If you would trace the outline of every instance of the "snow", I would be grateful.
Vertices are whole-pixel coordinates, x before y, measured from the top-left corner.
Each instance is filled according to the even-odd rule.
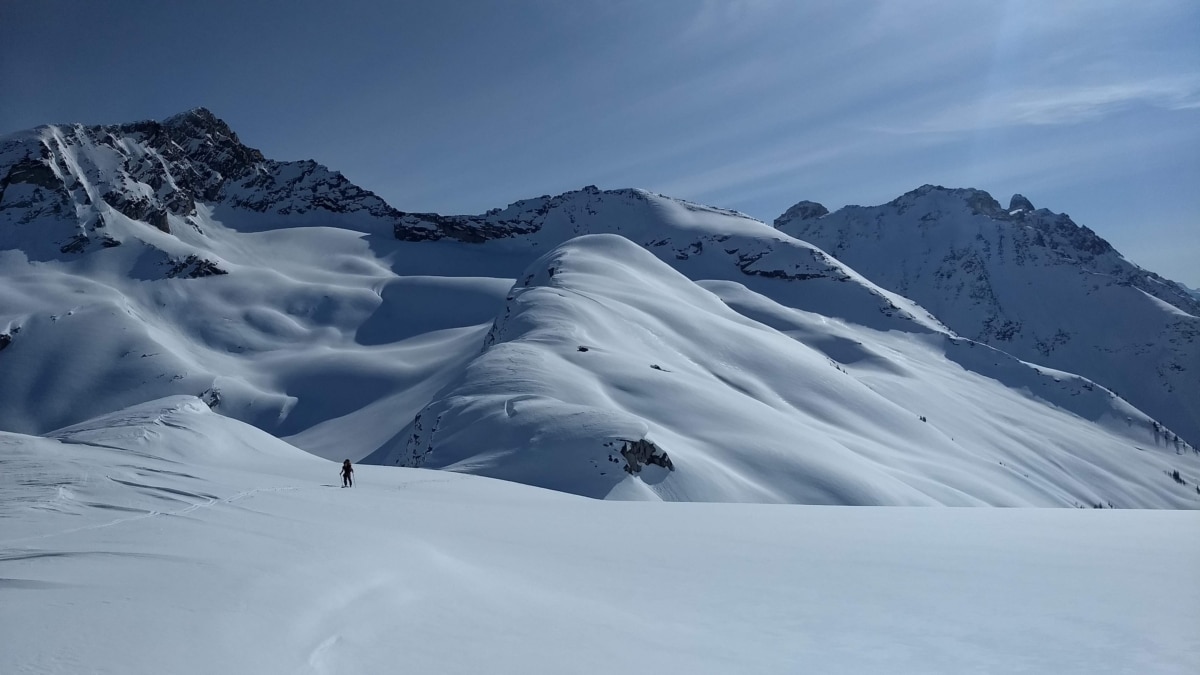
[[[992,270],[996,296],[1038,331],[1060,320],[1077,331],[1049,352],[1073,352],[1083,333],[1138,366],[1185,358],[1195,315],[1167,281],[1135,278],[1108,246],[1044,209],[1009,215],[984,192],[921,189],[896,201],[890,227],[935,228],[921,213],[948,216],[955,226],[929,241],[901,232],[878,257],[905,261],[886,289],[811,244],[738,213],[637,190],[583,190],[521,201],[477,217],[402,213],[314,161],[276,162],[245,146],[206,109],[165,120],[115,127],[49,126],[0,138],[0,453],[0,673],[215,673],[910,672],[1194,673],[1200,670],[1199,454],[1124,398],[1056,361],[1048,367],[958,335],[939,320],[986,319],[988,307],[958,311],[943,297],[923,298],[922,246],[951,246],[958,262]],[[989,231],[984,215],[1033,219],[1056,243],[1048,253],[993,243],[1001,255],[1025,255],[1046,269],[1027,278],[966,250]],[[825,224],[867,214],[800,203],[789,216]],[[1169,373],[1158,383],[1115,379],[1139,394],[1184,381]],[[354,489],[338,488],[338,463],[357,460]],[[1095,305],[1135,326],[1114,333]],[[970,297],[989,289],[959,283],[954,292]],[[947,509],[947,505],[1068,508]]]
[[[5,468],[0,484],[0,635],[0,672],[255,673],[476,672],[905,673],[1019,672],[1191,674],[1200,668],[1200,585],[1193,570],[1200,557],[1196,512],[996,509],[908,509],[597,501],[469,475],[358,465],[354,489],[335,488],[338,464],[313,457],[241,422],[214,414],[195,399],[175,396],[41,437],[0,432]]]
[[[876,283],[920,303],[958,334],[993,346],[1023,359],[1085,376],[1113,390],[1191,444],[1200,446],[1200,304],[1180,286],[1130,263],[1094,232],[1046,209],[1008,214],[986,192],[925,186],[880,206],[850,206],[820,217],[800,217],[800,210],[775,221],[779,230],[819,246]]]
[[[1154,440],[1149,420],[1109,392],[1073,375],[1042,370],[990,348],[941,333],[880,331],[788,308],[733,282],[695,283],[622,237],[609,234],[578,237],[545,255],[526,270],[490,330],[484,349],[396,438],[367,461],[476,473],[599,498],[820,503],[824,504],[1085,505],[1197,507],[1200,497],[1165,477],[1175,465],[1191,477],[1200,461]],[[674,465],[672,472],[650,467],[631,484],[619,451],[626,442],[645,438],[667,453]]]

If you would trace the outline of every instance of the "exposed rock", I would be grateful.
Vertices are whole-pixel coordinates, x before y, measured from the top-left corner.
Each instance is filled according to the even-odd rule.
[[[533,233],[540,229],[536,223],[515,220],[501,221],[491,221],[488,216],[445,216],[429,213],[410,213],[401,215],[400,221],[394,226],[394,238],[405,241],[427,241],[445,239],[451,239],[469,243],[482,243],[487,241]]]
[[[65,253],[79,253],[83,251],[91,241],[85,234],[79,234],[72,237],[59,248],[60,252]]]
[[[25,157],[11,165],[0,182],[0,224],[6,221],[20,226],[42,218],[62,219],[74,216],[70,194],[63,182],[54,172],[47,160],[31,159],[27,149]],[[5,170],[0,165],[0,172]]]
[[[60,189],[63,181],[56,175],[51,167],[43,161],[28,158],[15,164],[11,167],[5,180],[4,184],[25,183],[49,189]]]
[[[737,266],[745,275],[758,276],[795,281],[801,281],[826,278],[833,278],[839,280],[848,280],[848,276],[822,261],[816,260],[817,254],[813,253],[815,266],[802,269],[795,265],[790,270],[767,266],[759,265],[760,261],[770,257],[771,249],[751,254],[738,254],[736,261]]]
[[[628,474],[639,474],[645,465],[655,465],[663,467],[670,471],[674,471],[673,463],[666,452],[662,450],[646,439],[641,439],[633,441],[625,441],[619,452],[621,456],[625,458],[626,462],[624,469]]]
[[[170,229],[168,219],[168,214],[166,209],[156,209],[147,214],[145,220],[151,225],[163,232],[170,234]]]
[[[1024,196],[1018,193],[1013,195],[1010,201],[1009,210],[1010,213],[1021,211],[1031,212],[1035,210],[1033,204]]]
[[[214,386],[206,390],[199,395],[199,398],[211,409],[216,409],[219,405],[221,401],[221,395],[219,390]]]
[[[154,204],[150,199],[143,197],[131,197],[121,192],[111,191],[102,196],[103,201],[122,214],[133,220],[144,220],[147,214],[154,209]]]
[[[164,120],[105,126],[66,125],[44,127],[10,136],[0,147],[0,223],[24,224],[46,220],[47,243],[64,241],[85,223],[100,223],[105,209],[96,207],[103,202],[119,213],[170,234],[169,215],[185,218],[195,215],[197,202],[283,216],[317,212],[334,216],[363,213],[375,221],[380,232],[387,232],[404,216],[370,192],[353,185],[340,174],[312,161],[282,162],[267,160],[259,150],[245,146],[227,124],[202,107]],[[70,252],[85,252],[77,240],[64,245]],[[33,253],[36,259],[54,258],[53,253]]]
[[[1200,335],[1200,304],[1178,285],[1127,261],[1104,239],[1064,214],[1035,207],[1018,193],[1005,211],[984,191],[925,186],[885,204],[871,207],[852,206],[811,221],[780,216],[779,230],[828,251],[878,284],[918,302],[958,334],[1002,349],[1017,357],[1083,375],[1120,392],[1131,404],[1169,423],[1189,439],[1200,438],[1196,335]],[[1138,321],[1123,319],[1126,311],[1137,311]]]
[[[218,275],[224,275],[229,272],[220,268],[216,263],[193,254],[181,259],[170,259],[167,264],[171,265],[165,275],[170,278],[199,278]]]
[[[778,228],[781,223],[785,223],[793,220],[809,220],[818,218],[828,215],[829,211],[826,207],[819,203],[805,200],[797,203],[785,211],[781,216],[775,219],[774,224]]]
[[[589,185],[579,190],[569,192],[553,197],[546,195],[533,199],[519,200],[502,209],[492,209],[481,215],[443,215],[427,213],[399,213],[399,219],[394,228],[394,237],[406,241],[425,241],[451,239],[468,243],[482,243],[493,240],[531,235],[540,232],[549,221],[566,219],[575,228],[573,234],[589,233],[577,220],[597,215],[599,206],[607,200],[622,199],[628,202],[645,202],[647,198],[643,191],[629,189],[605,190]],[[711,208],[679,202],[686,208],[705,209]]]

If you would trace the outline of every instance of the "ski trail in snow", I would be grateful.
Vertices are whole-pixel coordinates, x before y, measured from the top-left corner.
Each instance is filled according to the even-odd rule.
[[[298,490],[308,486],[281,486],[279,487],[263,487],[246,490],[224,498],[209,498],[180,509],[168,511],[152,511],[134,516],[116,519],[108,522],[74,528],[48,533],[6,540],[0,540],[0,547],[24,542],[42,540],[80,532],[100,529],[161,516],[180,516],[221,504],[229,504],[262,493]]]

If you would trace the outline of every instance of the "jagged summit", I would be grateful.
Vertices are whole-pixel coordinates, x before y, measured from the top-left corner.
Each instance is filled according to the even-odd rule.
[[[878,207],[849,206],[815,220],[784,214],[775,224],[781,231],[815,244],[884,287],[915,300],[959,334],[995,346],[1027,360],[1086,375],[1118,392],[1194,443],[1200,440],[1200,310],[1200,304],[1180,286],[1126,260],[1109,242],[1064,214],[1036,208],[1023,195],[1014,195],[1007,210],[983,190],[925,185]]]
[[[267,161],[259,150],[244,145],[229,125],[206,108],[198,107],[165,119],[161,124],[163,131],[178,148],[180,159],[186,158],[202,165],[228,178],[233,178],[251,171],[256,164]],[[144,122],[134,125],[123,125],[120,129],[135,132],[155,127],[156,122]],[[150,145],[161,152],[165,149],[155,138],[149,138]]]
[[[1006,212],[988,192],[973,188],[949,188],[939,185],[925,184],[894,199],[889,204],[902,212],[924,205],[933,205],[962,202],[972,213],[997,218],[1004,218],[1017,215],[1022,211],[1031,212],[1035,210],[1031,202],[1020,194],[1014,195]],[[813,220],[827,216],[831,212],[823,205],[815,201],[803,200],[793,205],[774,221],[774,226],[778,228],[786,225],[792,221]]]
[[[215,115],[212,111],[207,108],[202,106],[198,106],[174,115],[172,115],[162,120],[163,126],[174,126],[189,123],[201,123],[207,125],[220,125],[228,127],[226,123]]]
[[[888,204],[902,213],[911,209],[924,207],[936,209],[951,204],[964,204],[972,213],[992,217],[1003,217],[1006,213],[998,202],[988,192],[974,188],[948,188],[938,185],[926,184],[896,198]]]
[[[196,108],[162,120],[113,125],[52,125],[7,136],[0,143],[0,249],[19,248],[34,260],[49,260],[89,253],[137,241],[161,249],[181,249],[187,246],[148,235],[146,226],[170,235],[191,231],[202,235],[206,214],[223,211],[228,226],[252,230],[301,225],[350,226],[388,236],[400,214],[372,193],[350,183],[344,176],[311,160],[296,162],[269,161],[258,149],[245,145],[226,123],[206,108]]]
[[[1035,210],[1035,209],[1031,201],[1024,196],[1018,193],[1019,194],[1014,194],[1010,200],[1009,210],[1010,214],[1017,211],[1024,211],[1031,212]]]
[[[1052,249],[1071,258],[1092,258],[1113,252],[1112,245],[1087,227],[1076,224],[1067,214],[1053,212],[1046,209],[1035,210],[1029,200],[1018,193],[1012,198],[1009,209],[1005,209],[989,192],[974,188],[951,188],[927,184],[901,195],[884,205],[873,207],[847,206],[834,213],[857,217],[875,217],[885,210],[898,218],[888,218],[893,227],[915,226],[927,231],[936,224],[943,228],[953,225],[968,226],[974,217],[1014,226],[1033,228],[1037,232],[1030,242],[1036,247]],[[798,225],[802,222],[826,217],[828,213],[821,213],[824,207],[814,202],[800,201],[774,221],[775,227],[801,237],[806,228]],[[908,217],[911,212],[917,217]]]

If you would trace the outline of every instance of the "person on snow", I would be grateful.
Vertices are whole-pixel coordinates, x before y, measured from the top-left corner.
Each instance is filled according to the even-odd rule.
[[[350,460],[346,459],[341,468],[341,474],[343,482],[343,487],[353,487],[353,482],[352,477],[353,469],[351,465]]]

